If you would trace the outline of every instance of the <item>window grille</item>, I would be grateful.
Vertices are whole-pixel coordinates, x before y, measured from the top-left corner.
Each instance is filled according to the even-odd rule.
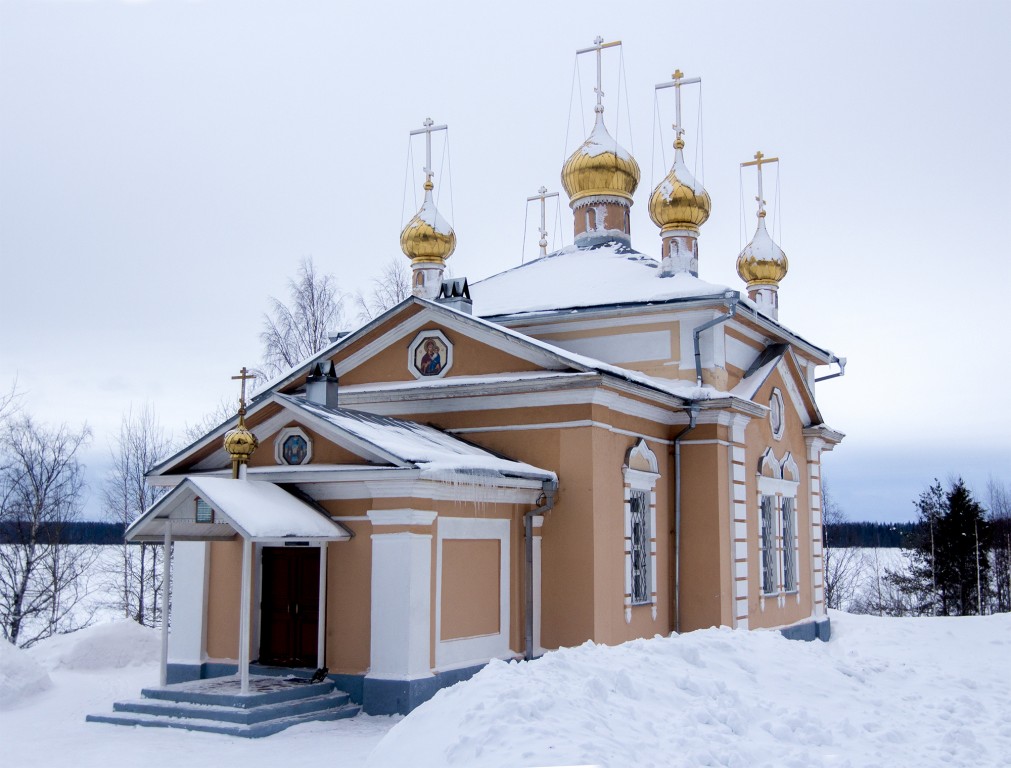
[[[784,567],[784,591],[794,591],[798,588],[796,551],[795,547],[796,521],[794,510],[794,498],[783,498],[782,504],[783,557]]]
[[[775,538],[775,496],[761,496],[761,534],[762,556],[762,592],[770,595],[776,591],[776,561]]]
[[[200,523],[214,523],[214,516],[212,507],[205,501],[198,498],[196,502],[195,522]]]
[[[630,495],[630,515],[631,537],[630,549],[631,557],[631,603],[636,604],[650,603],[650,553],[649,504],[647,493],[643,491],[632,491]]]

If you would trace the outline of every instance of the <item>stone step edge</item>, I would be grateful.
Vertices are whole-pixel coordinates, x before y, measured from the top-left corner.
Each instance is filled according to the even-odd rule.
[[[353,717],[359,713],[360,709],[359,705],[346,705],[337,709],[277,719],[251,725],[231,724],[187,718],[172,718],[139,714],[119,715],[115,714],[103,715],[86,715],[87,722],[146,727],[174,728],[248,738],[258,738],[271,735],[292,726],[304,723],[331,721]]]
[[[233,693],[215,693],[197,690],[176,689],[171,686],[142,689],[141,694],[143,698],[183,703],[226,706],[237,709],[249,709],[281,702],[302,699],[330,692],[336,689],[335,682],[328,680],[319,683],[299,685],[293,685],[289,688],[278,689],[261,693],[251,693],[244,696]]]
[[[290,700],[249,708],[241,708],[146,698],[114,702],[114,711],[118,713],[131,713],[157,716],[205,720],[250,725],[282,717],[305,714],[339,708],[351,702],[347,692],[333,691],[323,695]]]

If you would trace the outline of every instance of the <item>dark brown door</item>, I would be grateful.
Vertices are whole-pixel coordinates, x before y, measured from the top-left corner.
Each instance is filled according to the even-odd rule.
[[[318,611],[319,593],[319,549],[312,547],[264,547],[262,552],[260,664],[316,668],[319,619]]]

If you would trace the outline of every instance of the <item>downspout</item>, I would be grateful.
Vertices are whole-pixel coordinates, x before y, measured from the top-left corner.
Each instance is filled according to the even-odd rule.
[[[681,478],[680,441],[685,435],[696,427],[699,408],[698,403],[692,403],[689,408],[689,424],[674,437],[674,451],[675,469],[674,478],[675,486],[674,490],[675,510],[675,577],[674,592],[675,600],[675,632],[681,633],[680,588],[681,522]]]
[[[727,321],[735,316],[738,305],[739,299],[736,295],[731,295],[727,300],[728,312],[693,329],[693,339],[695,363],[696,377],[697,386],[702,387],[702,373],[700,343],[700,334],[706,330]]]
[[[534,587],[533,582],[533,517],[542,515],[553,508],[558,486],[557,480],[543,480],[542,485],[542,492],[538,500],[540,505],[524,514],[525,542],[525,562],[526,566],[524,628],[525,650],[524,657],[527,661],[534,659],[533,628]]]
[[[833,361],[839,365],[839,371],[835,373],[820,377],[815,378],[815,382],[818,382],[831,379],[845,375],[845,369],[847,362],[847,357],[840,358],[832,355],[829,364],[830,366]]]

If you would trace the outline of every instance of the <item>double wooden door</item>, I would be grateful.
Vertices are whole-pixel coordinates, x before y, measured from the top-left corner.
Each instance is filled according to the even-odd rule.
[[[319,596],[320,558],[319,549],[314,547],[266,547],[262,549],[260,622],[261,626],[259,663],[272,665],[315,668],[318,664]]]

